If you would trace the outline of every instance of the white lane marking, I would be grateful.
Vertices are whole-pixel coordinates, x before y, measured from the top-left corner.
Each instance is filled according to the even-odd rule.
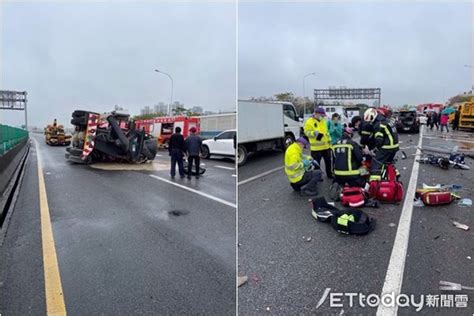
[[[206,193],[193,189],[188,187],[169,180],[155,175],[149,175],[149,176],[159,180],[175,186],[183,189],[197,194],[205,197],[218,202],[234,208],[238,208],[236,204],[225,200]]]
[[[227,170],[232,170],[232,171],[236,169],[232,167],[223,166],[219,165],[216,165],[213,167]]]
[[[419,163],[414,158],[414,162],[408,188],[405,194],[405,199],[392,251],[381,295],[394,293],[395,297],[400,293],[402,285],[407,252],[408,246],[411,222],[413,210],[413,202],[416,190],[419,167]],[[377,310],[377,316],[397,315],[398,305],[394,304],[390,307],[380,304]],[[422,127],[419,135],[418,148],[416,152],[417,156],[421,154],[420,147],[422,146],[423,132],[424,128]]]
[[[284,168],[284,166],[280,166],[280,167],[275,168],[260,174],[242,181],[238,182],[238,185],[241,185],[255,180],[282,169]]]

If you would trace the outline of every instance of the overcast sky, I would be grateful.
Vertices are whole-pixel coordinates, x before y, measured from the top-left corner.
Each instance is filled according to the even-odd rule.
[[[56,117],[69,125],[71,113],[75,109],[88,109],[101,112],[111,110],[114,105],[124,106],[132,114],[139,114],[139,108],[161,102],[169,103],[170,98],[170,81],[166,76],[152,72],[155,67],[173,75],[175,89],[174,100],[189,106],[197,105],[213,111],[234,109],[236,94],[236,13],[235,4],[225,3],[170,4],[145,2],[95,3],[91,2],[73,3],[7,3],[1,2],[1,76],[0,89],[27,91],[29,96],[29,124],[41,127]],[[0,122],[15,125],[23,124],[23,114],[0,111]]]
[[[307,73],[316,72],[317,76],[306,78],[306,95],[312,97],[312,89],[331,86],[364,87],[380,87],[382,91],[382,103],[395,105],[443,102],[450,96],[469,89],[473,83],[473,69],[463,67],[464,63],[473,65],[473,12],[472,3],[391,3],[387,4],[338,2],[333,4],[321,3],[288,3],[258,4],[240,3],[239,8],[239,98],[245,99],[254,96],[271,96],[276,93],[290,91],[302,96],[303,85],[302,78]]]

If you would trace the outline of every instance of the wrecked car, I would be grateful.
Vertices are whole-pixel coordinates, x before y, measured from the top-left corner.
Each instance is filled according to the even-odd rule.
[[[71,139],[71,147],[67,147],[65,156],[67,160],[73,163],[87,164],[95,162],[114,162],[143,163],[147,161],[154,160],[157,152],[157,143],[156,138],[146,133],[144,129],[136,129],[134,120],[130,118],[129,114],[121,113],[114,111],[110,113],[102,114],[87,111],[75,110],[72,115],[71,124],[75,126],[75,129]]]

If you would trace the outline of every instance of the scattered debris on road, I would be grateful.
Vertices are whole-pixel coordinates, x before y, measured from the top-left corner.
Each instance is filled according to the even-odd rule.
[[[466,286],[464,286],[458,283],[451,282],[445,281],[440,281],[439,284],[439,288],[440,290],[451,291],[458,291],[465,290],[474,291],[474,287]]]
[[[247,283],[248,281],[248,277],[246,276],[239,276],[238,279],[238,287],[239,287]]]
[[[471,206],[472,206],[472,200],[468,198],[464,198],[460,200],[459,201],[457,204],[462,207]]]
[[[469,230],[469,226],[466,225],[458,222],[456,221],[454,221],[452,222],[455,227],[466,231]]]

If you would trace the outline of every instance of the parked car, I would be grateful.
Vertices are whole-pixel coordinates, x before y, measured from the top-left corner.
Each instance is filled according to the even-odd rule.
[[[204,140],[202,146],[202,158],[209,159],[212,155],[225,156],[235,158],[236,150],[236,129],[232,130],[226,130],[221,133],[210,139]]]
[[[418,117],[417,118],[417,114],[416,110],[402,110],[398,112],[398,114],[396,120],[397,131],[400,132],[409,132],[418,133],[420,128],[420,121]]]

